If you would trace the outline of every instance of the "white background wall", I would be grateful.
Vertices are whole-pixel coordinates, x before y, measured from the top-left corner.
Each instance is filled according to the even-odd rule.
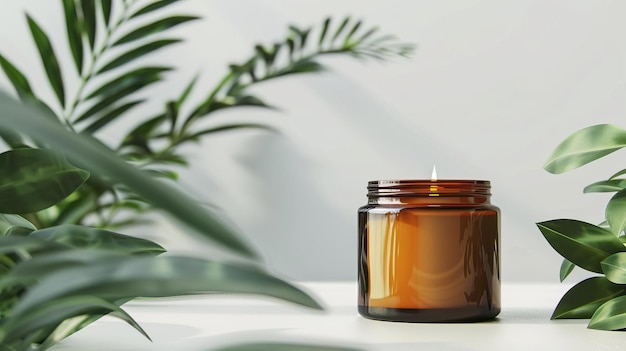
[[[216,120],[262,121],[280,130],[280,134],[258,131],[236,132],[210,138],[186,151],[193,159],[191,168],[183,173],[181,183],[201,200],[218,204],[263,252],[270,266],[287,277],[299,279],[356,279],[356,209],[365,203],[366,181],[385,178],[428,178],[435,162],[441,178],[471,178],[492,180],[493,202],[502,208],[503,275],[505,280],[557,281],[560,261],[533,223],[554,218],[575,218],[596,223],[602,220],[607,195],[582,195],[583,186],[623,168],[624,151],[566,175],[552,176],[541,168],[553,148],[572,131],[596,123],[611,123],[626,126],[626,46],[624,42],[626,1],[521,1],[298,0],[190,0],[176,6],[177,12],[199,14],[206,19],[175,30],[187,43],[149,58],[151,62],[174,64],[179,69],[168,77],[168,82],[145,93],[158,102],[178,94],[193,74],[203,72],[200,84],[205,94],[224,73],[227,63],[245,60],[256,42],[270,43],[283,37],[289,22],[304,26],[319,24],[324,17],[351,14],[419,46],[414,58],[381,64],[357,62],[347,58],[330,58],[323,61],[331,68],[327,73],[292,78],[265,84],[253,90],[269,102],[282,107],[280,112],[241,110],[216,114]],[[50,97],[22,14],[26,9],[50,32],[67,72],[72,62],[65,43],[61,4],[47,0],[0,0],[0,52],[15,61],[30,76],[37,91]],[[162,221],[156,229],[171,249],[193,249],[195,244],[178,239],[176,226]],[[116,137],[119,125],[106,131],[110,138]],[[6,79],[0,74],[0,85],[8,87]],[[71,90],[72,76],[65,72]],[[156,102],[145,110],[160,107]]]

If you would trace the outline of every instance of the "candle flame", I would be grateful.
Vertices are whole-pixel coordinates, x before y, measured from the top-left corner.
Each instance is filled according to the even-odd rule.
[[[437,185],[431,185],[429,189],[429,196],[439,196],[438,192],[438,188]],[[431,182],[436,182],[437,180],[437,176],[436,167],[434,164],[431,176]]]

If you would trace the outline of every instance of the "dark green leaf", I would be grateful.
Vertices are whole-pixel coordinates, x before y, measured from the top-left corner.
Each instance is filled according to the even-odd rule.
[[[350,20],[350,18],[348,15],[342,22],[336,31],[332,39],[332,42],[334,42],[341,34],[346,27]]]
[[[239,124],[233,124],[210,128],[196,132],[189,136],[184,139],[195,140],[205,135],[210,134],[222,132],[232,130],[246,128],[256,128],[270,130],[275,131],[275,129],[267,125],[252,123],[243,123]]]
[[[31,253],[36,252],[51,252],[63,250],[65,247],[58,244],[34,238],[23,236],[5,236],[0,238],[0,254],[5,254],[23,251]],[[30,259],[23,262],[30,262]]]
[[[603,181],[596,182],[585,187],[583,191],[584,193],[605,192],[616,192],[626,188],[626,179],[615,179],[611,180]]]
[[[146,171],[154,176],[174,180],[178,180],[179,176],[177,172],[166,170],[154,170],[150,169],[152,170],[146,170]]]
[[[83,68],[83,60],[84,56],[82,38],[80,23],[75,2],[75,0],[63,0],[64,14],[68,41],[79,76],[82,72]]]
[[[178,118],[178,109],[175,101],[170,101],[166,103],[166,117],[170,122],[170,130],[168,136],[170,136],[174,135]]]
[[[318,46],[321,47],[325,39],[330,24],[331,18],[326,18],[323,23],[318,42]]]
[[[131,131],[125,138],[122,143],[123,146],[134,146],[147,147],[147,138],[150,138],[154,135],[156,130],[161,126],[166,119],[165,114],[160,114],[145,121]]]
[[[165,249],[152,241],[116,233],[105,230],[83,226],[73,225],[68,224],[43,229],[32,232],[30,236],[66,245],[71,247],[104,250],[112,251],[116,253],[133,254],[156,254],[165,252]]]
[[[222,347],[215,349],[210,349],[213,351],[356,351],[360,350],[350,347],[330,346],[306,344],[284,343],[278,343],[260,342],[258,343],[248,343]]]
[[[620,252],[612,255],[608,257],[601,262],[602,269],[607,279],[612,282],[618,284],[626,284],[626,252]]]
[[[126,52],[113,59],[103,66],[98,72],[98,74],[117,68],[125,64],[150,53],[162,48],[183,41],[180,39],[163,39],[154,41],[133,49]]]
[[[118,93],[121,91],[127,91],[129,87],[146,86],[142,83],[152,77],[160,77],[160,74],[171,70],[171,67],[142,67],[122,74],[119,76],[103,84],[89,95],[88,95],[86,99],[92,99],[99,96],[107,97]]]
[[[574,264],[566,259],[563,259],[560,270],[560,280],[562,283],[573,270],[575,266]]]
[[[573,287],[561,298],[551,318],[554,319],[582,319],[591,318],[594,312],[600,306],[607,301],[616,297],[626,294],[625,287],[614,284],[603,277],[595,277],[584,280]]]
[[[364,33],[357,41],[360,43],[364,41],[370,37],[375,33],[379,31],[379,28],[377,27],[373,27]]]
[[[321,309],[320,305],[300,289],[264,272],[257,267],[215,262],[197,258],[168,256],[147,257],[135,256],[122,256],[118,257],[108,256],[86,266],[70,268],[48,275],[30,289],[14,308],[12,314],[20,316],[26,315],[48,301],[71,296],[92,295],[111,301],[131,297],[161,297],[222,292],[227,293],[243,293],[260,294],[278,298],[312,308]]]
[[[65,94],[61,71],[57,58],[49,39],[47,35],[33,19],[27,14],[27,19],[31,33],[39,52],[43,66],[47,74],[48,79],[62,107],[65,107]]]
[[[553,152],[544,166],[547,171],[551,173],[563,173],[572,170],[618,150],[626,146],[626,130],[616,126],[607,124],[601,124],[588,127],[580,130],[572,134],[559,144]]]
[[[608,301],[598,308],[591,318],[588,327],[592,329],[607,330],[620,330],[626,328],[626,296],[620,296]]]
[[[362,23],[361,21],[357,21],[353,26],[349,32],[344,40],[344,46],[348,46],[350,43],[350,41],[354,35],[360,27]]]
[[[607,205],[606,210],[606,218],[612,232],[616,235],[618,235],[623,232],[626,227],[626,190],[624,189],[618,192],[612,197]]]
[[[26,315],[11,316],[4,324],[0,326],[0,336],[7,336],[2,342],[8,342],[26,337],[30,334],[42,329],[49,329],[55,327],[65,320],[78,316],[94,314],[100,315],[105,314],[119,318],[125,321],[146,337],[150,339],[146,333],[133,318],[118,306],[95,296],[70,296],[72,297],[63,298],[46,302],[31,311]]]
[[[122,37],[112,45],[115,46],[131,42],[136,40],[141,39],[153,34],[162,32],[168,29],[179,25],[187,22],[199,19],[199,17],[193,16],[171,16],[151,23],[136,29]]]
[[[36,140],[50,144],[54,149],[64,153],[76,164],[92,173],[115,183],[124,184],[138,194],[157,207],[165,210],[203,235],[242,255],[250,257],[256,257],[255,253],[246,241],[242,238],[217,215],[200,206],[192,199],[180,191],[176,191],[167,184],[152,178],[134,167],[130,166],[111,151],[94,142],[90,139],[67,131],[59,124],[40,117],[41,112],[31,106],[26,106],[0,93],[0,105],[5,114],[3,118],[5,123],[0,124],[0,130],[7,129],[18,131],[27,135]]]
[[[178,0],[157,0],[145,6],[133,13],[129,18],[133,18],[149,13],[165,7],[177,2]]]
[[[18,215],[10,214],[4,214],[0,213],[0,236],[21,235],[26,235],[33,231],[37,229],[34,225],[27,220],[22,217]]]
[[[77,168],[68,163],[65,159],[50,151],[41,149],[15,149],[0,154],[0,178],[2,182],[0,186],[0,212],[7,213],[29,213],[39,211],[53,205],[66,197],[86,181],[88,177],[88,172]]]
[[[602,273],[600,262],[612,254],[626,250],[624,246],[613,233],[603,228],[581,221],[566,219],[561,219],[537,223],[537,225],[544,236],[555,250],[565,258],[581,268],[598,273]]]
[[[83,27],[84,30],[91,48],[93,50],[95,44],[96,36],[96,29],[97,25],[96,18],[96,9],[94,0],[81,0],[81,5],[83,17],[84,26]]]
[[[180,108],[184,103],[188,97],[196,83],[198,79],[198,75],[196,75],[190,82],[186,87],[185,89],[177,101],[176,104],[177,109],[181,109]]]
[[[18,69],[8,60],[0,54],[0,66],[11,83],[21,100],[25,100],[34,96],[32,89],[27,79],[22,72]]]
[[[139,104],[143,103],[146,100],[136,100],[124,104],[104,114],[91,124],[83,129],[82,133],[90,134],[94,133],[128,111]]]
[[[275,77],[285,76],[285,75],[301,73],[318,72],[325,70],[323,66],[317,62],[309,60],[303,60],[301,61],[297,61],[288,67],[276,73]]]
[[[100,0],[100,4],[105,24],[108,25],[110,24],[112,9],[112,0]]]

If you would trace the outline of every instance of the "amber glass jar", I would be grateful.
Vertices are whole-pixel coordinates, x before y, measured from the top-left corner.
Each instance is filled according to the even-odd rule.
[[[358,210],[359,231],[358,272],[359,289],[358,308],[360,314],[367,318],[394,321],[423,322],[467,322],[493,319],[500,311],[500,230],[499,209],[490,203],[490,182],[479,180],[395,180],[391,181],[372,181],[368,183],[368,204]]]

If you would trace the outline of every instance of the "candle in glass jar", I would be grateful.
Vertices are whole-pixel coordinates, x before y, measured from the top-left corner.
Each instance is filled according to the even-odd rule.
[[[499,209],[490,203],[490,182],[475,180],[436,180],[435,176],[430,180],[373,181],[368,183],[368,205],[359,208],[359,312],[367,318],[398,321],[429,322],[477,321],[494,318],[500,311]]]

